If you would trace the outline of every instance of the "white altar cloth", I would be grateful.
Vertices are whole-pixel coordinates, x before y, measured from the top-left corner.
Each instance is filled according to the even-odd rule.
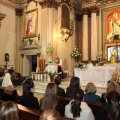
[[[75,76],[80,78],[80,84],[84,85],[88,83],[88,82],[92,82],[98,86],[103,86],[104,88],[107,84],[107,80],[108,82],[111,78],[113,71],[114,73],[115,67],[113,66],[100,66],[96,67],[88,67],[83,69],[77,68],[74,69],[74,72]]]

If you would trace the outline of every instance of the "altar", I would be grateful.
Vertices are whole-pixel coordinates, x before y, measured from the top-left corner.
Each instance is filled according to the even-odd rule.
[[[49,82],[50,81],[50,77],[47,73],[51,72],[52,73],[57,72],[58,68],[57,64],[55,63],[47,63],[44,71],[36,72],[32,72],[32,79],[34,80],[47,81]]]
[[[96,84],[96,86],[106,87],[108,81],[111,80],[111,77],[113,73],[116,68],[115,66],[98,66],[96,67],[92,66],[94,67],[89,67],[81,69],[79,68],[75,68],[74,71],[75,76],[80,78],[80,83],[81,85],[85,85],[89,82],[94,82],[92,83]]]

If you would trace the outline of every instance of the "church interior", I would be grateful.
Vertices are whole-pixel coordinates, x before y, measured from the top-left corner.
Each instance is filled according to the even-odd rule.
[[[60,67],[60,74],[63,80],[60,86],[65,90],[69,86],[71,77],[74,76],[80,78],[81,88],[84,90],[87,83],[92,82],[97,86],[97,90],[96,94],[101,96],[102,93],[106,91],[107,85],[109,80],[111,80],[113,74],[117,74],[117,82],[120,83],[120,0],[0,0],[0,45],[1,43],[0,52],[0,70],[2,70],[6,64],[7,69],[14,68],[17,73],[24,77],[30,76],[34,79],[35,89],[35,96],[39,99],[44,95],[47,84],[49,83],[53,74],[56,75]],[[22,87],[18,85],[16,88],[22,93]]]

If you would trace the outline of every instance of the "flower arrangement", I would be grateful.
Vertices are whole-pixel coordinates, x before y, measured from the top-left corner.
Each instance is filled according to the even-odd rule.
[[[52,53],[53,51],[53,46],[52,48],[51,44],[49,44],[46,50],[47,53]]]
[[[87,67],[88,66],[84,63],[78,62],[79,63],[75,63],[75,68],[79,68],[82,69]]]
[[[80,50],[75,46],[73,50],[70,55],[71,57],[76,58],[80,57],[81,55]]]

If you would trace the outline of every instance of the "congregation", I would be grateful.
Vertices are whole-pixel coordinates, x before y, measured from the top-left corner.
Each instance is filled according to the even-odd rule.
[[[100,96],[96,95],[97,90],[95,84],[90,82],[86,85],[85,90],[85,91],[82,90],[80,84],[80,80],[79,78],[74,76],[71,78],[69,86],[65,90],[58,86],[61,84],[62,77],[61,79],[59,76],[55,77],[54,82],[50,82],[46,87],[46,90],[44,95],[39,101],[34,95],[35,86],[33,81],[30,77],[23,81],[22,85],[23,89],[23,93],[18,93],[20,92],[16,90],[17,92],[18,100],[16,104],[15,101],[10,101],[9,99],[3,102],[1,97],[0,108],[0,114],[1,120],[19,120],[19,110],[17,104],[20,104],[26,107],[36,109],[40,111],[40,115],[39,120],[59,120],[62,118],[59,116],[65,116],[65,117],[77,120],[119,120],[120,116],[120,108],[119,104],[120,98],[120,87],[118,83],[114,80],[111,79],[111,80],[108,84],[106,93],[104,93]],[[12,94],[12,91],[15,90],[14,86],[11,79],[12,77],[10,73],[10,70],[4,70],[3,80],[1,86],[7,88],[7,94]],[[96,114],[93,113],[93,111],[87,103],[87,101],[90,102],[97,102],[102,104],[100,108],[96,111]],[[67,103],[63,108],[63,101],[58,97],[63,97],[70,98],[68,105]]]

